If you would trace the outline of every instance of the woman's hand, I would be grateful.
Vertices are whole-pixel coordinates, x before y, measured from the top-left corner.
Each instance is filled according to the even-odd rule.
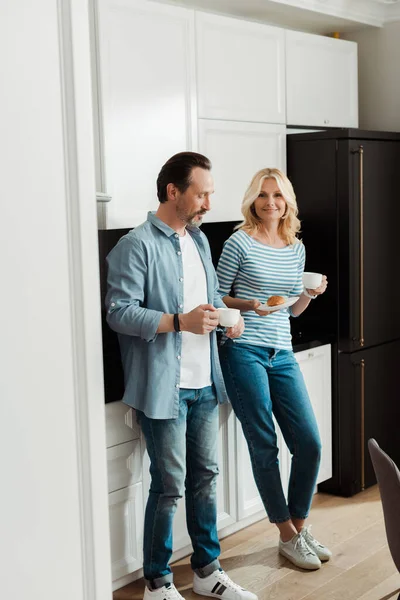
[[[244,321],[242,317],[241,316],[238,322],[235,326],[226,329],[225,334],[227,337],[233,339],[241,336],[244,330]]]
[[[254,311],[258,312],[256,310],[261,303],[259,300],[255,299],[250,299],[252,300],[247,300],[246,311]]]
[[[327,285],[328,284],[327,277],[324,275],[323,274],[322,281],[319,287],[315,289],[307,289],[307,292],[311,295],[315,295],[317,296],[322,294],[326,291]]]

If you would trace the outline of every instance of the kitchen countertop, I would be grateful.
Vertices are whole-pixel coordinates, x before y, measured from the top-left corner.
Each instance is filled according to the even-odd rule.
[[[332,344],[334,341],[334,335],[324,334],[319,336],[311,335],[298,334],[293,336],[292,343],[294,353],[298,352],[328,344]]]

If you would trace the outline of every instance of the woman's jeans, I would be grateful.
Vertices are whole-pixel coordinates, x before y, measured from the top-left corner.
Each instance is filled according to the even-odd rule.
[[[185,491],[187,526],[194,550],[191,560],[192,568],[201,576],[206,576],[219,568],[220,547],[217,532],[216,480],[218,473],[217,459],[219,416],[218,404],[213,386],[200,389],[181,389],[179,400],[179,416],[175,419],[160,420],[147,418],[143,412],[137,411],[137,418],[145,437],[150,461],[151,482],[145,515],[144,534],[144,576],[149,589],[160,588],[173,579],[172,573],[168,564],[172,554],[172,540],[173,518],[176,511],[178,501]]]
[[[220,354],[221,364],[229,397],[235,412],[242,425],[243,430],[249,449],[255,481],[269,518],[271,522],[278,523],[286,521],[291,518],[304,519],[308,516],[320,464],[321,444],[317,425],[302,374],[292,351],[272,349],[255,345],[236,343],[229,340],[221,347]],[[292,455],[292,459],[287,502],[284,495],[279,468],[277,438],[272,417],[273,413],[279,425],[286,443]]]

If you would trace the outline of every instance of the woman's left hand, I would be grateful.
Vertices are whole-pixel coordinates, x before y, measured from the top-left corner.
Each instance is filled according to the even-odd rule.
[[[238,323],[234,326],[226,329],[225,334],[227,337],[233,339],[241,336],[244,330],[244,321],[242,317],[240,317],[240,319]]]
[[[322,294],[326,291],[327,285],[328,284],[327,277],[324,275],[323,274],[322,281],[319,287],[315,289],[307,289],[307,292],[311,295],[317,295],[317,296]]]

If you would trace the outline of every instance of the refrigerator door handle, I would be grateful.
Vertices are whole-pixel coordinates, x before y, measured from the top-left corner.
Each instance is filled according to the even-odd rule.
[[[360,347],[363,347],[365,342],[364,337],[364,155],[363,157],[364,150],[363,145],[360,145],[357,150],[351,152],[359,154],[359,220],[360,224],[359,237],[359,262],[360,276],[359,280],[360,290],[360,334],[359,341]]]
[[[361,490],[365,490],[365,361],[363,358],[360,363],[361,383],[360,406],[360,413],[361,421],[360,425],[361,449]]]

